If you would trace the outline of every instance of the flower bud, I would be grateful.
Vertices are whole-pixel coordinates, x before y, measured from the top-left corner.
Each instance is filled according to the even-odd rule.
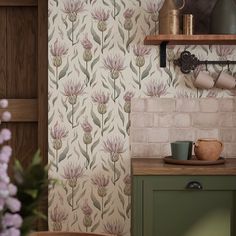
[[[124,26],[125,30],[129,31],[132,30],[133,26],[132,20],[128,18],[127,18],[124,23]]]
[[[92,142],[92,138],[91,133],[86,133],[85,131],[83,138],[84,145],[85,144],[91,144]]]
[[[136,59],[136,64],[139,68],[140,67],[144,66],[145,62],[145,58],[142,56],[138,56]]]
[[[83,58],[85,62],[91,61],[92,59],[92,54],[90,49],[85,49],[83,54]]]
[[[90,227],[92,225],[92,221],[91,217],[86,215],[85,217],[84,215],[83,223],[85,227]]]
[[[60,67],[62,64],[62,57],[60,56],[55,56],[53,59],[53,65],[56,67]]]
[[[107,23],[104,21],[99,21],[97,25],[98,30],[102,32],[104,32],[107,28]]]

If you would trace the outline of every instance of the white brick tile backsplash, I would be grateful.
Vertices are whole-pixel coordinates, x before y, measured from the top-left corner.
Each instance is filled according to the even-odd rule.
[[[205,98],[199,100],[200,106],[200,111],[203,112],[218,112],[219,108],[219,104],[218,99],[209,98],[203,99]]]
[[[176,111],[179,112],[199,112],[200,109],[199,104],[199,100],[197,99],[189,99],[185,98],[183,99],[177,99],[176,102]]]
[[[147,100],[145,99],[136,98],[132,98],[131,103],[131,112],[145,112],[146,110],[146,106]]]
[[[175,110],[175,101],[174,99],[170,99],[166,98],[166,99],[155,98],[151,98],[147,100],[147,111],[150,112],[174,112]]]
[[[148,128],[150,129],[146,129],[146,131],[148,138],[148,142],[151,143],[159,143],[168,142],[169,140],[169,129],[165,128]]]
[[[219,116],[218,116],[214,113],[195,113],[197,114],[192,113],[191,115],[192,117],[192,123],[193,127],[200,128],[211,128],[218,127],[219,125]]]
[[[153,127],[154,125],[153,126],[154,114],[152,113],[146,113],[142,112],[144,113],[133,112],[132,114],[131,112],[131,116],[132,126],[135,127]]]
[[[191,128],[171,128],[170,131],[170,140],[171,142],[178,141],[186,140],[187,142],[187,140],[191,141],[195,140],[195,129]]]
[[[200,138],[215,138],[223,141],[225,145],[224,151],[222,155],[226,157],[236,157],[236,98],[212,98],[190,99],[156,98],[150,98],[146,99],[138,98],[136,99],[132,99],[131,126],[131,133],[130,137],[131,153],[132,157],[147,157],[151,156],[160,157],[166,156],[171,154],[170,146],[170,142],[181,140],[188,140],[195,141]]]
[[[219,99],[219,110],[223,112],[232,112],[236,111],[236,100],[232,98],[227,98],[223,99]]]
[[[218,128],[215,128],[211,129],[196,129],[196,133],[195,138],[196,140],[202,138],[207,138],[220,139],[221,136],[220,135],[219,129]]]
[[[178,113],[180,114],[176,114],[174,117],[174,126],[178,128],[186,127],[190,127],[191,125],[191,118],[190,114],[184,113]]]

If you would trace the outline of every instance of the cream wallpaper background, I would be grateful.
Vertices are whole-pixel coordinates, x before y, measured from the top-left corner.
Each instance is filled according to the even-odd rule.
[[[187,75],[183,75],[178,68],[174,68],[171,61],[184,49],[190,50],[202,59],[235,59],[235,48],[228,46],[199,46],[173,47],[168,49],[168,66],[164,68],[159,68],[159,48],[154,46],[148,47],[142,45],[145,35],[158,33],[158,11],[161,6],[161,1],[142,0],[49,0],[49,146],[50,177],[61,179],[60,184],[54,185],[49,194],[49,222],[50,230],[59,230],[102,232],[119,236],[130,235],[131,202],[130,159],[129,149],[130,109],[132,97],[223,97],[235,96],[235,91],[226,91],[218,89],[202,90],[194,88],[193,81],[197,72]],[[221,66],[208,66],[209,70],[215,78],[221,69]]]

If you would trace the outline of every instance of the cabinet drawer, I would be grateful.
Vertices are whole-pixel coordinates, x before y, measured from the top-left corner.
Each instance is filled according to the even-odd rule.
[[[187,186],[192,182],[194,182],[199,183],[202,187],[203,190],[236,190],[236,176],[148,176],[146,177],[137,177],[142,179],[144,187],[150,185],[151,188],[158,188],[158,190],[186,190]]]

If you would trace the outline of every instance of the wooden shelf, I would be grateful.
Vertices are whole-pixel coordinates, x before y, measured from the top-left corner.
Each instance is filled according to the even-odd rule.
[[[217,35],[210,34],[206,35],[150,35],[145,37],[144,44],[147,45],[161,45],[162,43],[166,43],[170,45],[192,45],[190,44],[197,45],[221,45],[236,45],[236,35]]]

